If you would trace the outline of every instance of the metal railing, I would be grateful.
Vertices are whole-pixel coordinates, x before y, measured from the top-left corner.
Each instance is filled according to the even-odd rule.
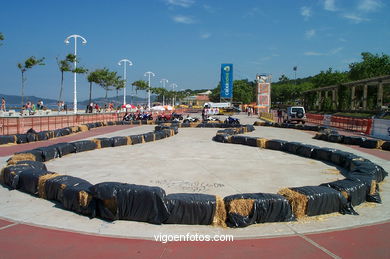
[[[111,113],[95,113],[91,114],[61,115],[39,116],[13,117],[0,117],[0,134],[3,135],[20,134],[25,133],[31,128],[39,132],[39,131],[52,130],[72,126],[76,126],[87,123],[100,122],[114,121],[122,119],[125,113],[119,113],[113,112]]]
[[[360,118],[348,117],[344,116],[330,115],[326,118],[327,116],[320,114],[314,114],[306,113],[307,121],[314,124],[324,125],[332,127],[337,128],[363,133],[369,135],[371,129],[372,123],[372,119],[368,118]]]

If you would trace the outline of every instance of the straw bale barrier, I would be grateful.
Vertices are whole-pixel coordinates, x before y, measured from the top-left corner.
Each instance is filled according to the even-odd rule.
[[[8,160],[8,166],[1,171],[0,181],[11,188],[27,192],[47,199],[59,201],[64,208],[89,217],[99,217],[109,220],[121,219],[148,222],[154,224],[192,224],[237,227],[245,227],[252,224],[289,221],[304,217],[339,212],[343,214],[356,214],[352,207],[365,201],[380,202],[378,184],[388,175],[384,169],[368,160],[350,153],[332,149],[325,149],[296,142],[243,136],[237,135],[255,130],[253,125],[244,125],[234,126],[216,123],[212,124],[198,123],[197,128],[209,127],[220,128],[213,140],[219,142],[246,145],[264,149],[276,150],[315,159],[320,159],[345,168],[349,172],[344,180],[313,186],[283,188],[277,194],[255,193],[231,195],[223,198],[213,195],[180,193],[166,195],[162,188],[123,183],[107,182],[93,185],[83,179],[49,172],[42,162],[69,154],[101,148],[114,147],[116,141],[124,145],[131,145],[154,141],[175,135],[182,124],[174,123],[166,123],[156,126],[154,132],[122,137],[104,138],[68,143],[61,143],[44,148],[36,149],[16,154]],[[87,126],[91,128],[104,124],[91,124]]]

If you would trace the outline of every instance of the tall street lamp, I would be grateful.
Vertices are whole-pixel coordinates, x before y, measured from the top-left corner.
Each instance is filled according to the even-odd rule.
[[[148,84],[148,108],[150,111],[151,106],[150,101],[150,87],[151,89],[150,84],[151,76],[153,76],[154,78],[155,74],[154,73],[149,71],[150,72],[147,72],[143,75],[146,76],[148,75],[149,79]]]
[[[77,38],[79,38],[82,40],[82,44],[84,44],[84,46],[87,42],[86,39],[79,35],[74,34],[76,35],[71,35],[66,38],[64,42],[69,45],[71,37],[72,38],[74,38],[74,54],[75,58],[74,65],[74,102],[73,106],[74,114],[78,113],[77,112],[77,82],[76,78],[77,72],[76,74],[77,60]]]
[[[168,80],[166,79],[161,79],[160,83],[164,84],[163,85],[164,90],[165,88],[165,83],[168,83]],[[163,93],[163,107],[165,104],[165,97]]]
[[[174,91],[174,88],[177,88],[177,84],[173,83],[170,85],[172,87],[172,91]],[[173,96],[172,101],[172,105],[174,108],[175,104],[175,96]]]
[[[126,59],[123,59],[118,62],[119,67],[120,66],[122,62],[123,63],[124,69],[124,82],[125,80],[124,92],[123,105],[126,105],[126,82],[127,84],[126,79],[126,63],[130,66],[134,65],[133,64],[130,60]]]

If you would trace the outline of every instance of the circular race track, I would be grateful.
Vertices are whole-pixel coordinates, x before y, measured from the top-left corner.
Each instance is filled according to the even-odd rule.
[[[180,128],[178,135],[165,139],[140,145],[107,148],[69,155],[46,163],[48,170],[62,174],[80,177],[94,184],[100,182],[111,181],[162,187],[168,193],[200,193],[224,196],[240,193],[275,193],[282,188],[315,185],[345,178],[334,165],[281,152],[240,145],[223,144],[211,140],[218,129]],[[1,217],[34,224],[85,232],[117,236],[152,238],[154,233],[232,233],[236,238],[285,235],[338,229],[390,220],[389,189],[387,179],[380,185],[382,204],[365,203],[354,208],[360,216],[333,214],[307,218],[296,222],[256,224],[243,229],[232,229],[207,226],[172,225],[154,225],[146,223],[119,220],[110,222],[95,218],[91,219],[62,209],[53,202],[37,198],[21,192],[1,187],[0,192]],[[386,171],[390,171],[390,162],[346,146],[314,140],[311,133],[288,129],[257,127],[255,131],[245,135],[269,138],[274,138],[333,148],[355,153],[369,159],[383,167]],[[141,126],[107,134],[104,137],[132,135],[151,131],[155,126]]]

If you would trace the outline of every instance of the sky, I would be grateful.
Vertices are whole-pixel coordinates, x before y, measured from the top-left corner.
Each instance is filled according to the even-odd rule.
[[[242,0],[128,0],[82,0],[22,0],[16,1],[2,0],[0,10],[0,30],[5,38],[0,47],[0,94],[21,95],[21,74],[16,65],[31,56],[45,57],[45,66],[35,67],[26,72],[25,94],[56,99],[59,94],[61,76],[55,58],[63,58],[74,51],[73,38],[68,46],[64,42],[65,38],[74,34],[83,36],[88,42],[84,46],[78,41],[78,57],[81,65],[91,70],[106,67],[123,75],[123,66],[117,65],[120,59],[130,59],[134,65],[127,68],[128,83],[138,80],[147,80],[143,73],[150,71],[156,74],[151,80],[152,87],[160,87],[162,78],[168,79],[168,87],[174,82],[178,89],[214,89],[220,80],[220,67],[222,63],[232,63],[234,67],[234,79],[245,79],[254,80],[257,74],[271,74],[274,82],[283,74],[294,79],[293,67],[297,66],[297,77],[311,76],[329,68],[346,71],[350,63],[361,61],[361,52],[390,54],[390,2],[383,0]],[[78,100],[88,99],[89,85],[85,76],[77,76]],[[66,101],[73,101],[73,75],[68,72],[65,76],[64,95]],[[93,97],[104,97],[104,91],[99,86],[93,86]],[[115,96],[115,92],[110,92],[109,96]]]

